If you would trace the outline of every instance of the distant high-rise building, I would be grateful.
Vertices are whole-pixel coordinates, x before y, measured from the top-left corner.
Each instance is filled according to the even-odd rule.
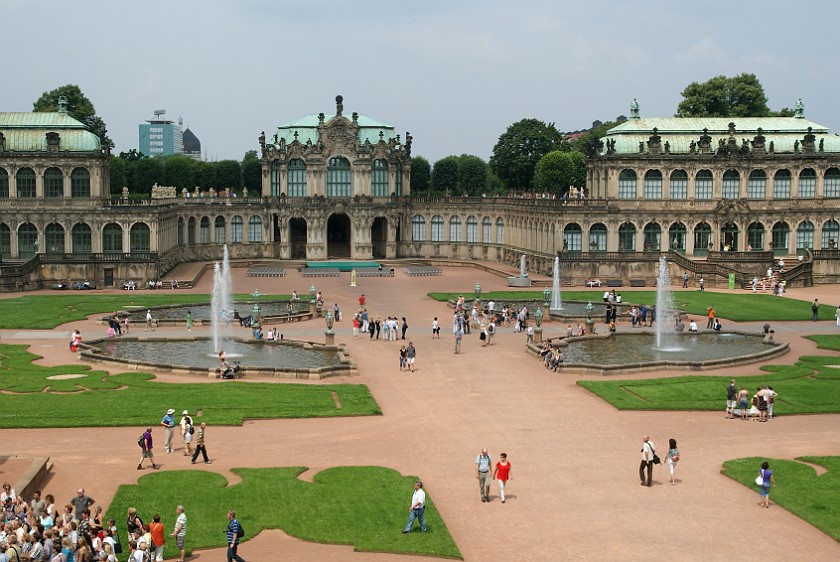
[[[183,133],[180,124],[176,124],[171,120],[159,119],[164,110],[155,111],[156,118],[139,125],[139,151],[147,156],[170,155],[184,153]]]
[[[183,153],[195,159],[201,159],[201,143],[197,136],[188,128],[183,131]]]

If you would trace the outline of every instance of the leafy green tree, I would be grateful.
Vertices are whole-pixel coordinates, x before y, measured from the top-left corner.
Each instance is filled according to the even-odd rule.
[[[96,113],[93,103],[85,96],[77,85],[65,85],[48,92],[44,92],[33,104],[33,112],[57,112],[59,108],[59,99],[62,95],[66,98],[68,114],[85,125],[87,129],[95,134],[112,149],[115,143],[107,136],[106,124]]]
[[[535,184],[540,190],[549,191],[554,191],[561,195],[568,191],[569,186],[584,187],[586,175],[586,161],[582,153],[576,151],[564,152],[558,150],[550,152],[541,158],[536,168],[535,175]]]
[[[110,176],[110,193],[115,196],[122,194],[122,188],[128,185],[126,175],[126,161],[120,157],[111,155],[109,164]]]
[[[498,195],[506,195],[508,192],[507,188],[502,180],[497,177],[488,167],[486,186],[487,194]]]
[[[676,117],[765,117],[771,114],[763,87],[754,74],[744,73],[734,77],[716,76],[703,83],[693,82],[682,91],[683,100],[678,105]]]
[[[165,176],[164,173],[164,167],[162,159],[156,158],[142,158],[136,161],[136,166],[135,189],[131,192],[140,194],[151,195],[151,189],[154,184],[163,185]]]
[[[204,189],[211,188],[215,188],[217,184],[216,178],[217,162],[196,161],[194,169],[196,186]]]
[[[244,186],[251,192],[256,194],[260,192],[262,183],[262,168],[256,150],[248,150],[244,156],[241,165],[243,181]]]
[[[553,123],[545,123],[536,119],[523,119],[511,125],[500,137],[493,149],[493,153],[490,162],[490,169],[511,189],[530,189],[533,185],[533,177],[536,166],[540,158],[549,152],[559,148],[562,144],[562,136]]]
[[[229,188],[236,191],[242,188],[242,172],[240,162],[233,160],[223,160],[216,163],[216,187],[220,189]]]
[[[168,186],[173,186],[179,189],[185,188],[192,189],[195,185],[195,179],[194,164],[195,160],[185,155],[177,154],[166,157],[163,161],[164,173],[164,184]]]
[[[452,155],[436,161],[432,169],[431,182],[433,191],[439,193],[451,193],[457,191],[458,181],[458,159]]]
[[[576,138],[569,143],[569,146],[572,151],[577,151],[585,155],[590,154],[600,139],[605,137],[607,132],[619,123],[611,121],[603,124]]]
[[[411,158],[411,193],[426,193],[429,191],[431,182],[431,166],[428,160],[421,156],[416,156]]]
[[[457,158],[458,162],[458,191],[470,195],[479,195],[485,191],[487,179],[487,165],[479,156],[463,154]]]

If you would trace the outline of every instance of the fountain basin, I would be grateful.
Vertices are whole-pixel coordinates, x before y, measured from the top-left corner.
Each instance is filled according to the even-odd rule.
[[[563,352],[564,360],[562,371],[578,374],[596,374],[607,375],[670,369],[675,370],[698,371],[761,362],[785,354],[789,349],[788,342],[764,342],[764,335],[735,331],[723,332],[679,333],[671,340],[679,350],[655,350],[656,335],[652,332],[636,332],[566,338],[557,342]],[[538,353],[539,347],[532,344],[528,350]]]
[[[191,337],[137,337],[125,336],[118,339],[103,339],[87,341],[82,347],[81,357],[85,361],[134,370],[214,377],[220,360],[212,351],[212,342],[211,338]],[[223,347],[230,363],[238,361],[246,378],[257,377],[290,378],[317,380],[335,376],[356,374],[356,367],[343,346],[327,346],[320,343],[290,340],[274,342],[231,339],[225,341]]]

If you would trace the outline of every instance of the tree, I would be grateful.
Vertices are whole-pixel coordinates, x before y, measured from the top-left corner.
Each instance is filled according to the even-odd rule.
[[[597,143],[600,139],[605,137],[607,132],[619,123],[611,121],[603,124],[576,138],[569,143],[569,146],[572,151],[578,151],[584,155],[588,155],[594,150]]]
[[[151,189],[154,184],[162,185],[164,178],[164,170],[163,161],[158,158],[142,158],[136,161],[136,168],[135,189],[131,192],[140,194],[151,195]]]
[[[479,156],[463,154],[457,158],[458,162],[458,192],[470,195],[479,195],[485,191],[487,178],[487,165]]]
[[[458,159],[452,155],[436,161],[432,170],[431,181],[432,189],[438,193],[449,193],[457,190],[458,182]]]
[[[194,170],[196,186],[204,189],[216,187],[216,162],[196,161]]]
[[[262,168],[256,150],[250,150],[245,153],[241,165],[243,181],[244,186],[250,191],[259,194],[261,190],[262,180]]]
[[[179,189],[185,188],[189,190],[193,188],[195,184],[194,160],[186,155],[176,154],[166,157],[163,162],[164,174],[164,184],[168,186],[173,186]]]
[[[220,189],[230,188],[232,190],[239,190],[242,186],[242,172],[240,162],[233,160],[223,160],[216,163],[216,187]]]
[[[126,170],[126,163],[124,159],[117,156],[111,155],[109,164],[110,182],[110,191],[111,195],[117,196],[122,193],[122,188],[128,185],[127,183]]]
[[[553,123],[545,123],[536,119],[523,119],[511,125],[500,137],[493,149],[493,154],[490,160],[490,169],[511,189],[530,189],[533,184],[534,171],[540,158],[547,153],[560,147],[562,142],[562,136]]]
[[[411,193],[424,193],[429,192],[431,180],[431,166],[428,160],[421,156],[416,156],[411,158]]]
[[[676,117],[765,117],[771,114],[763,87],[754,74],[744,73],[731,78],[722,75],[714,77],[703,83],[693,82],[682,91],[683,100],[678,105]]]
[[[85,96],[77,85],[65,85],[48,92],[44,92],[39,99],[33,103],[33,112],[57,112],[59,108],[59,99],[62,95],[66,98],[68,114],[85,125],[87,129],[98,136],[102,142],[113,149],[114,143],[107,135],[106,124],[96,113],[92,102]]]
[[[568,191],[569,186],[581,187],[585,186],[586,172],[586,161],[582,153],[576,151],[564,152],[558,150],[550,152],[541,158],[536,168],[534,181],[538,188],[545,191],[555,191],[562,195]]]

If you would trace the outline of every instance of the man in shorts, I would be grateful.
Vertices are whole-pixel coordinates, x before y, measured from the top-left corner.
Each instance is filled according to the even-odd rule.
[[[143,469],[142,463],[147,458],[151,459],[153,469],[160,468],[154,463],[153,450],[153,445],[151,433],[152,429],[149,425],[144,433],[140,443],[142,452],[140,460],[137,466],[138,471]]]
[[[192,452],[193,427],[193,423],[192,419],[189,415],[188,410],[184,410],[182,413],[182,419],[180,423],[181,429],[181,434],[183,438],[184,446],[184,456],[191,456],[193,451]]]
[[[187,524],[187,518],[184,512],[184,505],[178,505],[176,509],[177,516],[174,530],[170,536],[174,536],[176,540],[176,545],[180,552],[180,556],[177,562],[184,562],[185,556],[185,540]]]
[[[727,389],[726,409],[726,413],[725,418],[730,419],[734,417],[734,410],[736,406],[737,397],[738,391],[735,379],[732,379]]]
[[[412,342],[410,341],[406,350],[406,354],[408,370],[412,372],[414,371],[414,366],[415,360],[416,350]]]

